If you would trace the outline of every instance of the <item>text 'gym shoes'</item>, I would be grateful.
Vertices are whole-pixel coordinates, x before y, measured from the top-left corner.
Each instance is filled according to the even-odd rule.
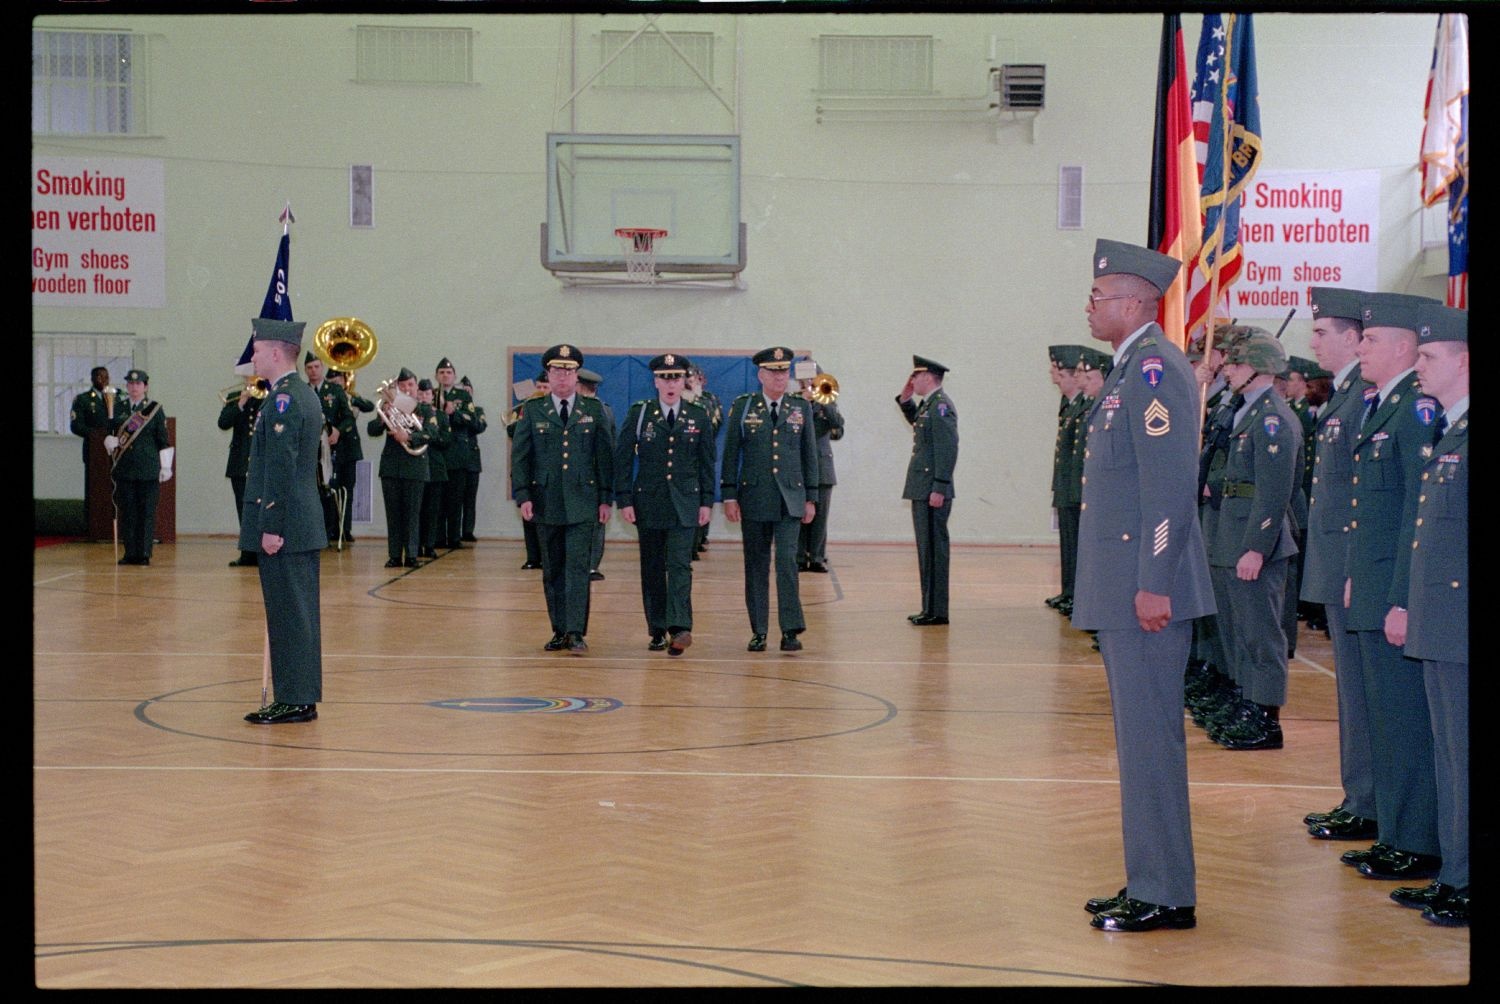
[[[1195,907],[1173,907],[1153,904],[1138,900],[1126,898],[1115,907],[1095,913],[1090,924],[1098,930],[1138,933],[1159,929],[1188,929],[1196,926]]]
[[[253,724],[282,724],[314,721],[318,716],[315,704],[289,704],[281,702],[275,702],[245,716],[244,720]]]

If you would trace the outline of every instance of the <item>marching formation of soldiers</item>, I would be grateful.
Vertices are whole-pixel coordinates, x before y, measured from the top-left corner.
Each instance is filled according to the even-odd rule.
[[[1343,800],[1331,810],[1308,813],[1303,822],[1313,839],[1374,841],[1341,859],[1370,879],[1431,882],[1397,887],[1391,897],[1439,926],[1468,924],[1467,549],[1468,313],[1416,296],[1314,286],[1310,291],[1314,361],[1287,355],[1277,336],[1249,325],[1220,325],[1210,346],[1188,346],[1204,407],[1198,465],[1197,508],[1215,613],[1194,619],[1182,694],[1187,712],[1213,743],[1232,751],[1280,750],[1286,741],[1280,720],[1300,621],[1331,639],[1336,673]],[[1100,411],[1099,386],[1081,387],[1084,372],[1110,373],[1109,359],[1089,365],[1086,346],[1050,346],[1051,378],[1061,391],[1052,485],[1061,549],[1061,590],[1045,602],[1067,616],[1074,610],[1085,462]]]

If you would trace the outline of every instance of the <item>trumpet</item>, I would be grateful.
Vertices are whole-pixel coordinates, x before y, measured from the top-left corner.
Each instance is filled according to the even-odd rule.
[[[396,389],[395,379],[383,381],[377,391],[376,412],[390,432],[403,431],[410,435],[421,431],[422,421],[413,414],[417,404],[416,400]],[[414,456],[421,456],[427,451],[427,445],[413,447],[409,443],[397,441],[407,453]]]
[[[828,373],[821,373],[813,380],[807,392],[809,399],[816,403],[826,405],[834,402],[839,394],[839,383],[835,377]]]
[[[248,390],[251,396],[258,400],[264,400],[269,392],[269,384],[265,379],[254,376],[246,377],[246,383],[230,385],[219,392],[219,396],[221,405],[233,403],[237,401],[241,394]]]

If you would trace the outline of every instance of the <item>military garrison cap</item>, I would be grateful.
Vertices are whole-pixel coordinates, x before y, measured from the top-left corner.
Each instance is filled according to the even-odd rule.
[[[1362,322],[1362,302],[1367,294],[1359,290],[1333,287],[1310,287],[1308,291],[1311,312],[1314,319],[1330,317]]]
[[[596,387],[603,383],[603,377],[592,370],[580,367],[577,372],[578,382]]]
[[[1322,370],[1315,361],[1306,358],[1293,355],[1288,357],[1287,374],[1297,373],[1305,379],[1310,379],[1321,375],[1326,376],[1330,374]]]
[[[417,388],[420,391],[429,391],[433,390],[433,384],[431,380],[427,378],[423,378],[418,381]]]
[[[1164,293],[1176,279],[1182,264],[1179,260],[1146,248],[1106,239],[1097,239],[1094,253],[1094,277],[1115,274],[1126,274],[1139,276],[1153,285],[1160,293]]]
[[[560,344],[547,349],[542,358],[542,365],[544,369],[555,367],[570,369],[575,369],[581,366],[584,358],[582,353],[574,346],[567,344]]]
[[[1442,305],[1437,301],[1430,298],[1407,294],[1374,292],[1363,294],[1361,319],[1364,327],[1389,327],[1405,329],[1415,332],[1419,325],[1421,312],[1428,307]]]
[[[449,358],[445,356],[439,360],[435,367],[435,370],[440,370],[445,368],[450,369],[455,369]]]
[[[1079,347],[1080,356],[1075,368],[1085,370],[1097,370],[1107,374],[1112,368],[1113,355],[1088,347]]]
[[[950,368],[929,358],[913,355],[913,373],[922,372],[931,372],[936,376],[942,378]]]
[[[1442,341],[1467,343],[1467,310],[1434,304],[1429,307],[1421,308],[1418,313],[1419,325],[1417,329],[1420,344],[1427,344]]]
[[[472,383],[467,375],[463,375],[459,380],[459,384],[464,387],[472,390]]]
[[[752,362],[758,367],[774,370],[790,370],[794,355],[791,349],[783,346],[776,346],[764,349],[754,355]]]
[[[1226,363],[1247,365],[1260,374],[1281,375],[1286,371],[1288,358],[1284,348],[1276,338],[1262,329],[1247,326],[1248,333],[1243,337],[1231,343],[1226,350]]]
[[[149,384],[149,376],[144,370],[136,369],[130,369],[125,376],[125,382],[139,382],[145,384]]]
[[[648,367],[656,376],[668,378],[686,375],[692,364],[688,358],[679,354],[667,353],[657,356],[650,360]]]
[[[1052,362],[1061,368],[1068,369],[1075,368],[1078,364],[1083,347],[1076,345],[1055,345],[1048,347],[1049,356]]]
[[[305,322],[284,321],[271,318],[255,318],[251,320],[252,328],[252,337],[254,341],[271,340],[287,343],[300,348]],[[309,353],[305,362],[316,357]]]
[[[398,381],[414,380],[416,377],[414,373],[405,367],[402,367],[399,372],[397,378]]]

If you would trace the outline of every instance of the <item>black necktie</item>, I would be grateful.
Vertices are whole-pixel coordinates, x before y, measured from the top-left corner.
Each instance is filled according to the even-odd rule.
[[[778,403],[773,401],[770,405],[773,426],[777,424],[778,420]]]
[[[668,408],[666,421],[669,428],[675,426],[675,408]]]
[[[567,424],[569,413],[568,401],[564,400],[561,404],[559,411],[560,418],[563,425]]]
[[[1380,404],[1380,396],[1377,392],[1368,402],[1364,416],[1361,422],[1361,428],[1366,424],[1379,408]]]
[[[1449,426],[1448,416],[1444,415],[1435,423],[1435,430],[1433,444],[1435,446],[1441,441],[1446,434]]]

